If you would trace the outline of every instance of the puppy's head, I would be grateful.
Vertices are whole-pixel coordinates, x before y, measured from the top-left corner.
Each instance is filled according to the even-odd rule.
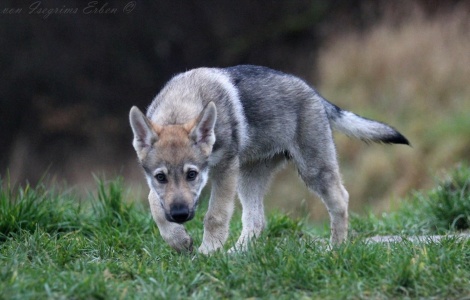
[[[160,126],[151,122],[137,107],[133,107],[130,112],[130,122],[134,135],[133,145],[146,176],[149,187],[155,192],[159,199],[168,221],[182,223],[192,219],[194,215],[200,193],[207,181],[208,173],[208,160],[215,142],[214,126],[217,118],[216,106],[211,101],[197,118],[183,125],[174,125]]]

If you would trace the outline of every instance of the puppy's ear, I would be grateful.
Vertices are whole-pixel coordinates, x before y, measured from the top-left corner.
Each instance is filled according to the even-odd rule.
[[[133,144],[134,147],[139,159],[143,159],[150,149],[154,143],[158,140],[158,136],[147,117],[135,106],[133,106],[130,111],[129,117],[132,130],[134,135]]]
[[[199,145],[208,151],[209,155],[211,151],[216,139],[214,130],[217,117],[217,112],[215,104],[211,101],[201,113],[197,119],[196,124],[190,132],[189,136],[195,143],[195,144]]]

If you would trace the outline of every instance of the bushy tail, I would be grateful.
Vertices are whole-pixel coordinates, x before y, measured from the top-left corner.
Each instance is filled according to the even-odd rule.
[[[343,110],[337,106],[322,98],[323,103],[327,113],[328,117],[333,128],[351,137],[357,138],[367,142],[374,142],[396,144],[404,144],[409,145],[409,141],[400,133],[392,127],[386,124],[361,117],[351,112]]]

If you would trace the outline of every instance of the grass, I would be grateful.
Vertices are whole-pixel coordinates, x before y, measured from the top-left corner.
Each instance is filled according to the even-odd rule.
[[[386,213],[382,213],[380,218],[370,212],[366,218],[354,215],[351,221],[352,227],[363,235],[385,235],[390,233],[402,235],[445,234],[449,232],[460,231],[467,231],[470,227],[470,168],[461,164],[454,169],[443,179],[436,183],[435,187],[429,190],[423,191],[416,191],[402,201],[398,210],[393,212]]]
[[[270,213],[268,228],[256,243],[245,253],[231,255],[221,252],[208,257],[196,253],[179,254],[171,250],[162,240],[145,205],[131,201],[120,180],[108,182],[100,180],[95,194],[81,200],[76,199],[73,193],[47,189],[42,185],[35,187],[13,188],[4,183],[0,193],[0,299],[209,299],[242,298],[285,299],[314,298],[318,299],[449,298],[464,298],[470,296],[470,241],[448,237],[440,243],[410,243],[372,244],[364,242],[363,237],[378,234],[418,234],[450,233],[468,229],[470,222],[470,168],[461,166],[449,173],[448,179],[440,180],[432,190],[413,193],[396,211],[382,216],[353,217],[351,221],[352,237],[348,243],[328,251],[320,238],[328,237],[328,228],[324,226],[313,226],[304,219],[293,219],[281,213]],[[203,212],[201,208],[195,220],[188,223],[188,230],[198,244],[201,240]],[[232,235],[227,247],[233,244],[241,226],[238,214],[232,222]]]

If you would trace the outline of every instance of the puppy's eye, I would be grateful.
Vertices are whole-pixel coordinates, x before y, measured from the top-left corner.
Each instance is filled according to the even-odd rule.
[[[194,170],[189,170],[187,173],[187,178],[186,176],[187,181],[191,181],[195,180],[198,174],[198,172]]]
[[[158,173],[155,175],[155,179],[160,183],[166,183],[168,182],[167,179],[166,175],[163,173]]]

